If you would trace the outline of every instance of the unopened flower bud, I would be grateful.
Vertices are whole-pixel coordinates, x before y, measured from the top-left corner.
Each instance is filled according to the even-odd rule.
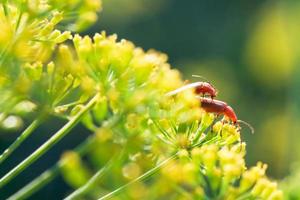
[[[60,12],[54,12],[53,15],[53,17],[50,22],[51,23],[54,25],[58,24],[63,18],[63,14]]]
[[[50,22],[46,24],[40,32],[40,36],[44,37],[49,35],[50,33],[51,35],[52,30],[53,30],[55,25],[51,22]]]
[[[268,184],[268,180],[264,179],[266,178],[262,178],[260,179],[259,179],[257,183],[256,183],[254,187],[251,191],[251,194],[255,196],[260,196]]]
[[[267,200],[283,200],[283,192],[279,190],[277,190],[273,192],[272,193]]]
[[[122,168],[122,173],[124,177],[128,179],[132,179],[136,178],[141,174],[141,170],[139,165],[137,163],[131,162],[127,164]]]
[[[266,187],[263,191],[261,195],[262,198],[267,199],[275,190],[276,192],[277,184],[274,182],[269,182]]]
[[[220,121],[216,122],[213,126],[213,132],[215,132],[219,134],[221,131],[223,127],[223,123]]]
[[[70,31],[66,31],[64,32],[54,39],[54,42],[57,44],[64,42],[69,39],[72,39],[72,36]]]

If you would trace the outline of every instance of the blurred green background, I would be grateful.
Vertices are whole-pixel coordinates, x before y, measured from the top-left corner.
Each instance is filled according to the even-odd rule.
[[[182,71],[185,79],[192,81],[198,81],[202,79],[192,77],[193,74],[203,76],[211,82],[219,91],[218,99],[225,101],[234,108],[239,118],[250,123],[255,129],[255,134],[251,135],[247,128],[243,126],[242,137],[247,143],[247,165],[253,165],[260,159],[269,165],[268,173],[271,177],[279,179],[288,174],[291,164],[300,159],[299,135],[300,103],[300,55],[298,46],[300,46],[300,2],[289,0],[282,1],[244,0],[225,1],[221,0],[150,0],[103,0],[104,9],[101,13],[99,22],[84,34],[92,35],[105,29],[108,34],[117,33],[120,39],[125,38],[146,49],[152,48],[167,53],[171,64]],[[61,142],[58,146],[48,153],[17,179],[17,183],[9,184],[8,188],[12,189],[20,187],[54,163],[65,149],[72,148],[82,140],[86,135],[87,130],[79,127],[76,133],[71,134]],[[36,131],[38,132],[17,151],[14,158],[0,170],[1,175],[22,160],[30,152],[49,137],[44,132],[50,133],[48,125]],[[35,195],[34,199],[38,199],[47,195],[47,199],[61,199],[69,188],[59,178]],[[13,141],[17,133],[12,132],[8,134],[0,134],[0,145],[1,151]],[[51,129],[56,130],[63,123],[53,119]],[[8,190],[4,192],[10,193],[12,191]]]

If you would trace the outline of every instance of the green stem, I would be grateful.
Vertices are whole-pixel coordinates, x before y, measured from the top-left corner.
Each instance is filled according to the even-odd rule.
[[[66,200],[70,200],[78,198],[81,195],[94,186],[98,181],[112,165],[114,159],[111,159],[107,164],[94,174],[88,182],[81,187],[76,190],[69,195],[65,198],[63,199]]]
[[[175,153],[175,154],[163,161],[155,167],[151,169],[145,173],[133,180],[124,185],[109,193],[105,195],[98,199],[98,200],[102,200],[111,198],[112,197],[133,184],[139,181],[141,181],[147,178],[152,175],[162,167],[177,156],[177,153]]]
[[[204,123],[200,123],[199,127],[198,128],[195,133],[195,138],[193,139],[192,144],[194,144],[198,143],[200,138],[202,134],[209,126],[204,125]]]
[[[8,198],[8,200],[13,200],[17,199],[20,200],[29,198],[32,195],[59,175],[60,170],[66,163],[61,160],[54,165],[54,166],[47,170],[35,179],[29,183],[21,189],[16,193]],[[92,145],[94,141],[94,137],[90,137],[87,139],[74,150],[77,153],[81,156],[87,153],[89,149]]]
[[[214,192],[212,187],[211,186],[209,178],[204,174],[202,174],[202,176],[206,186],[205,189],[206,189],[205,191],[207,196],[208,196],[212,199],[214,199],[215,195],[216,196]]]
[[[91,109],[96,102],[98,98],[98,95],[95,95],[90,101],[83,109],[79,111],[77,115],[75,116],[66,124],[49,139],[42,145],[29,156],[18,165],[10,171],[4,176],[0,179],[0,188],[2,187],[10,181],[16,176],[29,166],[39,158],[68,133],[69,133],[72,128],[79,122],[82,117],[87,111]]]
[[[8,9],[7,4],[7,0],[4,0],[2,4],[5,16],[8,16]]]
[[[41,123],[42,119],[42,117],[39,117],[30,124],[21,134],[9,147],[5,150],[4,151],[0,156],[0,164],[5,160],[6,160],[8,156],[12,154],[23,142],[26,138],[28,138],[39,125]]]
[[[9,196],[9,200],[22,199],[26,199],[32,195],[37,191],[54,179],[58,174],[59,176],[60,169],[67,163],[60,161],[59,160],[54,166],[47,170],[32,181],[22,188],[16,193],[10,197]],[[81,156],[83,156],[88,152],[94,141],[94,138],[92,135],[77,147],[73,150]],[[121,117],[117,115],[113,117],[106,123],[107,126],[112,128],[114,126],[119,122],[120,118]]]
[[[175,183],[173,186],[174,189],[186,199],[188,200],[192,200],[194,199],[192,194],[191,194],[187,191],[181,187],[179,186]]]
[[[16,25],[15,31],[18,32],[18,30],[22,17],[23,13],[22,10],[21,10],[18,17]]]
[[[43,173],[37,178],[35,179],[31,182],[16,193],[8,198],[8,200],[17,200],[15,199],[21,200],[29,198],[32,195],[42,187],[50,182],[58,175],[59,175],[60,168],[62,167],[62,163],[60,162],[58,162],[58,163],[48,170]]]
[[[203,140],[198,143],[191,146],[191,148],[193,148],[201,146],[212,143],[218,142],[218,141],[222,139],[217,136],[214,137],[209,140],[206,140],[206,136],[204,139],[205,140]]]
[[[251,199],[252,195],[249,191],[248,193],[246,193],[238,197],[237,200],[246,200]]]

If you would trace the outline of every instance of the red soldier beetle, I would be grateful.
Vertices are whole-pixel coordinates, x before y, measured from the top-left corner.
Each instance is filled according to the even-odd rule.
[[[226,103],[222,101],[210,99],[208,98],[200,98],[201,103],[201,107],[207,112],[212,113],[217,113],[215,114],[220,115],[222,114],[228,118],[234,123],[232,124],[242,123],[248,126],[251,131],[251,133],[254,133],[254,128],[248,123],[244,121],[240,120],[238,120],[237,116],[234,111],[233,108]]]

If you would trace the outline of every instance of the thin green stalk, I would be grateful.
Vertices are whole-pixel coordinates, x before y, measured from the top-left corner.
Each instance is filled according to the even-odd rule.
[[[50,149],[50,148],[63,138],[67,133],[69,133],[72,128],[77,124],[85,113],[91,109],[96,102],[98,98],[98,95],[95,95],[83,109],[78,112],[78,114],[71,118],[71,120],[66,124],[49,139],[42,145],[29,156],[18,165],[10,171],[0,179],[0,188],[2,187],[9,182],[16,176],[24,170]]]
[[[205,137],[204,140],[203,140],[198,143],[191,146],[191,148],[193,148],[201,146],[212,143],[218,142],[218,141],[222,139],[217,136],[216,136],[214,137],[209,140],[205,141],[206,139]]]
[[[21,189],[16,193],[9,197],[8,200],[14,200],[16,199],[21,200],[29,198],[32,195],[37,191],[47,184],[59,175],[60,169],[67,163],[62,160],[58,162],[53,166],[49,169],[44,172],[36,178]],[[87,139],[74,150],[77,153],[81,156],[85,155],[88,151],[94,141],[94,137],[90,137]]]
[[[193,200],[194,199],[192,194],[191,194],[187,191],[175,183],[174,185],[173,183],[173,188],[186,199],[191,200]]]
[[[22,188],[16,193],[10,197],[9,196],[9,200],[22,199],[26,199],[28,198],[47,184],[59,175],[60,170],[66,163],[62,161],[58,161],[54,166],[47,170],[32,181]],[[94,138],[92,135],[77,147],[73,150],[81,156],[83,156],[88,152],[94,141]],[[121,119],[119,115],[117,115],[113,117],[106,123],[107,126],[112,127],[118,123],[120,119]]]
[[[24,12],[20,11],[17,21],[15,31],[18,32],[18,30],[22,17],[23,13]]]
[[[248,193],[246,193],[238,197],[237,200],[244,200],[251,199],[252,195],[249,191]]]
[[[60,169],[62,167],[62,163],[60,162],[58,162],[58,163],[46,171],[44,172],[38,177],[31,182],[16,193],[9,197],[8,200],[14,200],[18,199],[19,200],[23,200],[28,198],[32,195],[42,187],[50,182],[58,175],[59,175]]]
[[[24,140],[28,138],[33,132],[40,124],[42,120],[43,117],[39,117],[30,124],[21,134],[9,147],[5,150],[4,151],[0,156],[0,164],[5,160],[22,144]]]
[[[4,0],[2,4],[5,16],[8,16],[8,9],[7,4],[7,0]]]
[[[165,160],[163,161],[155,167],[146,172],[140,176],[124,185],[109,193],[105,195],[98,199],[98,200],[102,200],[111,198],[112,197],[133,184],[139,181],[141,181],[147,178],[152,175],[162,167],[177,156],[177,153],[175,153],[175,154],[171,156]]]
[[[195,133],[195,137],[192,142],[194,144],[198,142],[199,142],[199,140],[202,134],[208,127],[209,126],[206,126],[202,123],[201,122],[198,128]]]
[[[55,106],[59,103],[63,101],[62,100],[68,96],[66,95],[69,95],[74,84],[75,80],[75,79],[74,77],[72,81],[65,91],[63,91],[63,94],[54,101],[53,105]]]
[[[158,122],[157,123],[155,119],[152,119],[152,120],[154,124],[160,131],[164,136],[170,140],[173,140],[171,141],[175,140],[175,138],[171,136],[168,132],[161,127]]]
[[[211,184],[208,177],[204,174],[202,174],[202,176],[204,180],[206,185],[205,190],[206,188],[206,192],[209,197],[209,198],[214,199],[215,195],[216,197],[215,191],[214,193],[212,186],[211,188]]]
[[[88,182],[81,187],[76,190],[69,195],[65,198],[63,199],[66,200],[70,200],[75,199],[94,186],[98,181],[112,165],[115,159],[111,159],[107,164],[94,174]]]

